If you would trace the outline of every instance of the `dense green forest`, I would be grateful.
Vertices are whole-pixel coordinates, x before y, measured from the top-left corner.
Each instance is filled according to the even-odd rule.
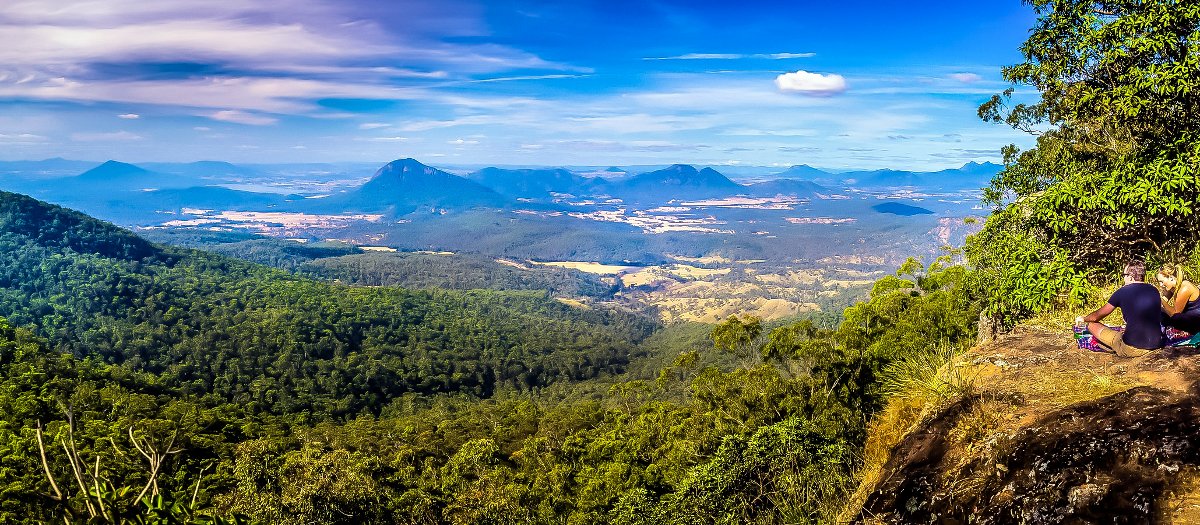
[[[348,523],[621,522],[795,521],[832,516],[852,474],[869,417],[883,402],[877,376],[910,344],[959,339],[973,330],[974,308],[962,300],[960,268],[908,266],[906,276],[880,280],[870,302],[851,308],[839,328],[805,322],[764,333],[757,321],[731,320],[710,344],[683,348],[658,337],[654,360],[675,353],[652,377],[578,381],[622,370],[653,326],[626,313],[564,306],[541,293],[458,292],[336,286],[220,256],[157,246],[112,226],[23,196],[7,194],[0,201],[5,315],[2,402],[8,405],[3,442],[17,469],[0,470],[5,517],[41,520],[64,511],[80,517],[102,506],[128,510],[150,480],[159,492],[159,505],[201,521],[209,513],[273,523],[340,522]],[[131,451],[154,444],[160,452],[157,472]],[[38,426],[44,425],[49,477],[39,467]],[[706,366],[716,346],[728,353],[728,367]],[[78,490],[70,483],[77,470],[96,473],[81,484],[101,487]]]
[[[317,259],[364,253],[357,246],[339,242],[325,242],[314,240],[303,243],[281,239],[270,238],[247,232],[232,232],[185,228],[149,229],[141,231],[140,235],[147,239],[160,244],[197,249],[290,271],[294,271],[303,265]]]
[[[571,269],[525,264],[523,269],[506,265],[487,257],[463,254],[443,255],[415,253],[370,253],[318,259],[300,267],[299,272],[305,275],[359,285],[374,286],[397,286],[413,289],[443,288],[460,290],[483,289],[545,291],[557,297],[611,297],[618,287],[602,281],[600,277]]]
[[[94,219],[15,194],[0,194],[0,314],[16,325],[30,327],[56,349],[155,374],[184,391],[275,413],[346,417],[365,410],[377,413],[388,400],[406,393],[462,392],[487,397],[499,388],[531,389],[560,380],[577,380],[621,371],[635,350],[634,344],[654,328],[649,320],[613,309],[572,307],[551,299],[545,292],[430,291],[338,286],[219,256],[160,247]]]
[[[527,265],[523,270],[498,262],[496,258],[472,253],[438,253],[404,252],[394,253],[364,252],[356,246],[335,242],[299,242],[263,237],[247,233],[177,229],[173,230],[147,230],[145,237],[160,243],[198,249],[286,270],[320,279],[367,286],[397,286],[412,289],[436,289],[469,290],[482,289],[543,291],[557,297],[610,297],[615,290],[613,285],[605,283],[600,277],[575,270],[548,266]]]
[[[851,480],[869,417],[883,401],[878,375],[913,342],[956,340],[972,332],[975,309],[962,302],[960,267],[927,271],[909,266],[918,275],[885,279],[873,291],[871,300],[847,311],[847,320],[834,330],[803,322],[763,334],[755,321],[732,320],[716,332],[716,344],[741,364],[727,369],[701,365],[696,351],[682,352],[654,378],[577,384],[555,383],[537,394],[510,389],[486,398],[405,394],[390,400],[378,415],[362,414],[351,421],[306,424],[303,417],[271,416],[255,405],[219,403],[170,378],[55,352],[32,333],[3,326],[1,402],[10,416],[0,428],[0,439],[17,468],[0,471],[0,486],[7,487],[0,516],[43,519],[68,510],[84,516],[88,497],[68,485],[62,503],[57,502],[40,470],[35,427],[45,421],[52,452],[46,463],[54,479],[70,481],[74,454],[104,481],[110,508],[130,508],[130,495],[148,482],[148,470],[130,451],[135,442],[177,442],[182,453],[169,457],[158,481],[164,500],[186,503],[181,514],[243,516],[266,523],[556,523],[560,522],[675,523],[822,521],[831,519]]]

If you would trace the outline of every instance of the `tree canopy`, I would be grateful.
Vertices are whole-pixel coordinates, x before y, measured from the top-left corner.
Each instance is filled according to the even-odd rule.
[[[983,120],[1002,123],[1038,135],[1035,147],[1021,152],[1014,145],[1004,149],[1006,167],[985,191],[985,200],[996,207],[982,231],[968,241],[968,252],[989,301],[989,314],[1008,322],[1051,306],[1083,301],[1096,284],[1112,279],[1111,271],[1132,259],[1179,260],[1193,257],[1200,231],[1191,224],[1200,201],[1200,2],[1171,0],[1120,0],[1116,1],[1028,0],[1039,17],[1021,51],[1026,61],[1003,69],[1003,77],[1015,85],[1035,88],[1040,98],[1034,103],[1013,103],[1023,96],[1014,87],[984,103],[978,112]]]

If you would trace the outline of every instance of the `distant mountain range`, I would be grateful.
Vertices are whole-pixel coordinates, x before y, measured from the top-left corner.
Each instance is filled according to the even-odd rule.
[[[959,168],[942,170],[933,172],[919,172],[887,169],[868,171],[855,171],[842,173],[835,176],[845,180],[853,180],[852,185],[859,187],[932,187],[949,190],[977,189],[988,185],[992,178],[1003,169],[1002,165],[988,162],[984,163],[970,162]]]
[[[16,174],[9,187],[89,210],[88,201],[103,202],[106,209],[119,210],[126,202],[130,213],[191,207],[243,210],[269,208],[330,213],[350,211],[380,213],[398,216],[420,211],[443,212],[476,208],[555,207],[564,197],[585,198],[614,197],[629,203],[655,205],[682,201],[740,196],[768,198],[778,196],[809,198],[835,193],[848,186],[865,189],[906,187],[952,191],[983,188],[1003,166],[991,163],[968,163],[959,168],[930,172],[879,170],[832,173],[805,165],[794,165],[761,182],[739,184],[713,168],[681,164],[633,175],[615,167],[585,176],[565,168],[513,169],[490,167],[459,176],[406,157],[384,165],[363,185],[319,199],[249,192],[220,186],[235,181],[248,181],[267,172],[270,168],[241,166],[225,162],[150,163],[140,166],[112,160],[96,165],[63,159],[38,161],[0,162],[0,173]],[[56,177],[54,184],[46,184],[47,173],[57,173],[89,164],[91,168],[71,177]],[[877,210],[909,216],[913,210]]]

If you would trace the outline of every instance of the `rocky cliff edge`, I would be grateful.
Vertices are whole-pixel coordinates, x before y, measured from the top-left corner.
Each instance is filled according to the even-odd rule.
[[[1070,333],[1024,328],[956,357],[936,371],[937,379],[896,394],[874,423],[867,447],[864,480],[845,519],[853,523],[1040,524],[1067,523],[1200,523],[1200,356],[1194,348],[1170,349],[1132,360],[1078,349]]]

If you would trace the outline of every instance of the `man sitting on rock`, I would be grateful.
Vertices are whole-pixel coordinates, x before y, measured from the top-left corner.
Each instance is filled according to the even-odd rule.
[[[1114,292],[1106,304],[1092,313],[1076,321],[1087,322],[1088,331],[1096,338],[1094,339],[1121,357],[1138,357],[1161,348],[1164,344],[1160,310],[1160,295],[1156,287],[1144,281],[1146,267],[1140,262],[1131,262],[1125,266],[1123,274],[1124,285]],[[1123,333],[1099,322],[1119,307],[1126,325]]]

